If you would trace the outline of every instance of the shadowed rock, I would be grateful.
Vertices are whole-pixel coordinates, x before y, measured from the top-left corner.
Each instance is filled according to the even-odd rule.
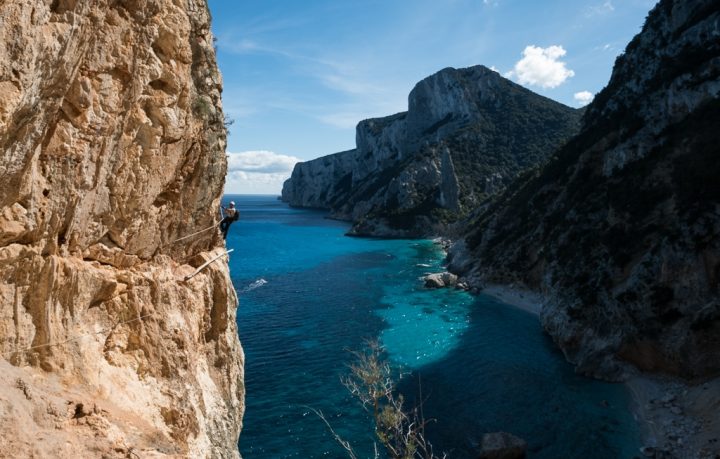
[[[484,434],[481,443],[481,447],[478,459],[522,459],[526,457],[527,443],[523,440],[509,433],[502,432]]]
[[[587,108],[580,134],[573,138],[538,175],[529,181],[519,182],[467,220],[466,244],[455,246],[451,268],[478,283],[522,284],[547,296],[541,316],[543,326],[579,371],[608,379],[623,379],[628,373],[627,361],[644,370],[663,372],[691,378],[716,375],[720,372],[720,209],[720,162],[717,155],[720,136],[720,73],[717,61],[720,54],[720,3],[712,0],[663,0],[651,11],[642,30],[617,59],[610,81]]]

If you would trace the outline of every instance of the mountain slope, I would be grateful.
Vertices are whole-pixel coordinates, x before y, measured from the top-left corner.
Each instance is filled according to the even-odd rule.
[[[580,134],[569,142],[543,170],[528,182],[517,184],[469,220],[466,239],[451,252],[451,267],[478,284],[485,282],[522,283],[547,295],[548,299],[541,316],[544,327],[581,371],[612,379],[623,377],[626,360],[640,368],[695,377],[720,373],[720,179],[720,130],[720,4],[710,0],[690,2],[663,0],[652,10],[641,33],[634,38],[616,62],[610,82],[587,109]]]
[[[447,225],[509,184],[521,171],[538,165],[577,131],[580,112],[533,93],[482,66],[463,69],[446,68],[418,83],[409,95],[408,111],[387,117],[362,121],[357,128],[356,149],[298,164],[283,188],[282,199],[294,206],[330,209],[335,217],[352,221],[354,234],[397,236],[424,236],[443,231]]]

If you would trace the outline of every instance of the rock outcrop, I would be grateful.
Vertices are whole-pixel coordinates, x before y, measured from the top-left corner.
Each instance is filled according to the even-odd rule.
[[[45,1],[17,0],[0,4],[0,251],[0,457],[238,457],[237,443],[244,406],[243,359],[235,323],[236,298],[225,260],[219,260],[188,281],[182,279],[204,261],[222,253],[222,240],[214,226],[226,170],[225,133],[220,99],[221,81],[216,65],[205,0]]]
[[[283,186],[282,199],[294,206],[330,209],[334,217],[354,222],[351,234],[408,237],[425,236],[441,233],[467,211],[475,208],[515,179],[519,173],[542,163],[578,129],[580,112],[538,95],[501,77],[498,73],[482,66],[463,69],[447,68],[419,82],[409,95],[408,111],[388,117],[361,121],[356,128],[356,149],[297,164],[290,179]]]
[[[693,1],[662,0],[651,12],[641,33],[635,37],[617,60],[609,84],[586,110],[582,129],[534,179],[514,186],[467,222],[467,240],[451,251],[451,269],[477,282],[521,283],[545,294],[547,301],[540,316],[544,327],[580,371],[613,380],[624,377],[627,361],[644,370],[659,371],[691,378],[720,374],[720,162],[718,156],[720,113],[720,3],[710,0]]]
[[[427,288],[440,288],[449,287],[457,285],[458,276],[454,274],[449,272],[442,272],[440,273],[435,273],[429,274],[423,278],[424,282],[424,286]]]
[[[479,455],[479,459],[522,459],[526,457],[527,447],[527,443],[522,439],[516,436],[506,432],[496,432],[483,435]]]

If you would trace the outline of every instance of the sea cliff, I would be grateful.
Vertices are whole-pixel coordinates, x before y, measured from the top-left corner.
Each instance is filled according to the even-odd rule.
[[[365,120],[356,127],[356,149],[297,164],[290,178],[284,184],[281,198],[292,206],[330,209],[332,217],[353,222],[351,234],[360,235],[404,237],[418,237],[447,232],[458,220],[516,179],[519,174],[541,164],[578,129],[581,112],[536,94],[500,76],[497,72],[482,66],[460,69],[446,68],[419,82],[408,96],[408,111],[387,117]]]
[[[642,30],[617,59],[609,84],[586,110],[581,131],[533,179],[517,183],[466,222],[466,235],[451,252],[451,268],[479,287],[486,283],[517,284],[543,293],[547,299],[541,314],[543,326],[579,371],[608,379],[624,379],[634,368],[677,375],[691,379],[720,374],[720,304],[718,293],[720,278],[720,199],[717,125],[720,120],[720,5],[710,0],[691,2],[663,0],[652,10]]]
[[[22,0],[0,3],[0,178],[0,368],[0,433],[3,457],[238,457],[237,443],[244,406],[243,358],[235,323],[236,298],[225,259],[218,260],[193,278],[185,280],[201,263],[222,253],[223,242],[214,226],[226,172],[225,133],[220,96],[222,83],[215,60],[208,8],[204,0],[60,1],[46,2]]]

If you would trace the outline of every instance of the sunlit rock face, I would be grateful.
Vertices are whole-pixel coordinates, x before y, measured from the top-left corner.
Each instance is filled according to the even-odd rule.
[[[183,279],[199,265],[222,252],[222,240],[215,228],[176,242],[177,239],[214,225],[226,170],[224,125],[220,97],[222,82],[216,65],[207,6],[204,0],[44,1],[17,0],[0,4],[0,346],[1,353],[0,430],[2,455],[13,457],[126,457],[133,454],[143,457],[238,457],[237,444],[243,410],[242,354],[235,324],[236,298],[225,259],[218,260],[187,282]]]
[[[501,77],[497,72],[482,66],[461,69],[447,68],[419,82],[408,96],[408,111],[387,117],[362,121],[357,125],[355,149],[297,164],[290,179],[284,185],[282,199],[294,206],[330,209],[334,217],[354,222],[352,234],[364,235],[410,237],[435,235],[447,232],[455,222],[516,179],[519,174],[541,164],[579,128],[580,112],[536,94]]]
[[[673,373],[690,378],[720,373],[720,188],[717,146],[720,142],[720,4],[710,0],[692,2],[663,0],[652,10],[641,33],[634,38],[616,62],[610,82],[587,109],[581,131],[534,180],[518,184],[468,221],[466,241],[456,247],[453,268],[478,284],[485,282],[522,283],[548,295],[541,322],[570,359],[584,372],[615,380],[627,375],[627,361],[642,369]]]

